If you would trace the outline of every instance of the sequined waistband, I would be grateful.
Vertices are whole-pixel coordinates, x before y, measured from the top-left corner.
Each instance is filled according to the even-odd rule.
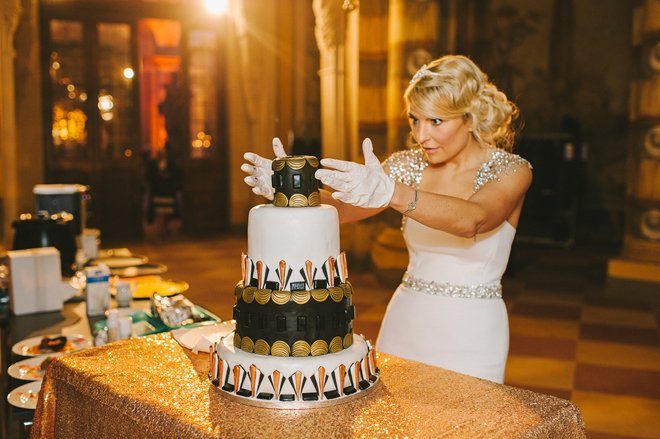
[[[402,285],[415,291],[436,295],[460,298],[476,298],[481,299],[498,298],[502,298],[502,288],[500,282],[496,282],[484,284],[468,285],[464,285],[431,281],[427,281],[413,276],[408,273],[405,273],[402,280]]]

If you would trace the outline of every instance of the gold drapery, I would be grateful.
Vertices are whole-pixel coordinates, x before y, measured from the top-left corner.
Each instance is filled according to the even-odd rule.
[[[207,380],[208,355],[195,355],[180,347],[167,333],[148,337],[130,339],[63,357],[52,363],[45,376],[32,430],[32,438],[78,437],[115,438],[177,437],[194,438],[241,437],[335,437],[339,434],[348,437],[390,437],[394,436],[425,437],[547,437],[584,438],[584,425],[578,409],[568,401],[478,379],[384,354],[379,355],[382,384],[368,395],[339,405],[309,410],[279,410],[252,407],[227,399]]]

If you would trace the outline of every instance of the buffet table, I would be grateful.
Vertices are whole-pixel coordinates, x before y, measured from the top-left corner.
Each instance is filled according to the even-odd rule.
[[[381,384],[368,395],[339,405],[308,410],[282,410],[252,407],[230,400],[213,387],[206,377],[208,354],[195,354],[183,348],[168,333],[130,339],[60,358],[49,367],[45,377],[32,428],[32,437],[152,438],[156,437],[207,438],[230,437],[471,437],[584,437],[584,425],[578,409],[568,401],[474,378],[380,353]]]

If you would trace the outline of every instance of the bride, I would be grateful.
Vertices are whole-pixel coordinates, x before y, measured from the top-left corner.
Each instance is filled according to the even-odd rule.
[[[322,202],[337,207],[341,222],[358,221],[390,208],[403,214],[403,232],[409,254],[408,268],[387,309],[377,341],[378,351],[498,382],[503,383],[509,343],[508,319],[500,281],[506,267],[526,192],[532,180],[531,166],[527,161],[510,152],[515,134],[511,125],[518,113],[517,108],[469,58],[451,55],[442,57],[423,67],[414,75],[404,95],[405,103],[415,147],[394,153],[382,165],[375,156],[370,139],[363,141],[364,164],[325,158],[315,176],[335,192],[321,191]],[[255,193],[272,199],[271,161],[249,152],[244,157],[251,163],[240,168],[249,174],[245,179]],[[274,138],[273,145],[276,157],[285,155],[281,142]]]

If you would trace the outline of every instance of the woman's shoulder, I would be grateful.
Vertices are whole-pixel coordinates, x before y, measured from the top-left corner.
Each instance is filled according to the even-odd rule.
[[[388,157],[383,164],[385,170],[391,178],[407,185],[416,185],[420,182],[422,172],[428,165],[423,152],[420,148],[413,148],[395,152]]]
[[[521,169],[531,172],[532,168],[531,163],[519,155],[500,149],[493,149],[489,158],[482,165],[478,171],[474,181],[473,193],[476,192],[487,183],[494,180],[499,182],[504,175],[511,175]]]

